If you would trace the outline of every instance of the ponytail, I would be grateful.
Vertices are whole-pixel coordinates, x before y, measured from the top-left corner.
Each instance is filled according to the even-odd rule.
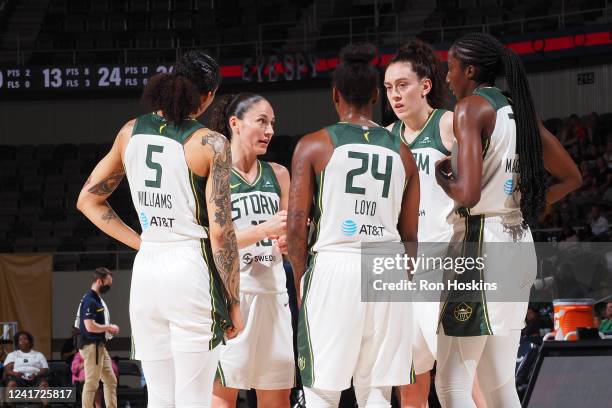
[[[265,99],[260,95],[252,93],[240,93],[236,95],[225,95],[221,98],[214,108],[208,124],[210,129],[222,134],[231,140],[232,132],[229,122],[230,118],[235,116],[239,119],[243,119],[245,113],[255,104]]]
[[[485,84],[494,84],[496,76],[503,73],[508,85],[508,91],[516,125],[516,152],[519,156],[519,187],[521,194],[520,204],[525,226],[536,223],[539,214],[544,208],[546,204],[546,189],[544,181],[545,175],[543,160],[543,152],[538,119],[535,113],[532,97],[524,68],[520,59],[512,50],[508,49],[492,36],[481,33],[470,33],[456,41],[451,48],[455,56],[463,66],[473,65],[476,69],[475,82]]]
[[[517,141],[516,152],[519,156],[519,186],[521,193],[521,208],[524,220],[529,224],[534,224],[537,220],[539,213],[544,210],[546,203],[545,171],[542,158],[543,150],[539,128],[532,97],[524,68],[520,59],[512,50],[504,48],[502,57],[504,65],[504,70],[512,105],[516,126]]]
[[[149,110],[156,111],[161,110],[165,119],[170,122],[178,125],[190,115],[199,109],[201,95],[197,86],[185,76],[174,73],[162,73],[156,75],[149,80],[143,92],[142,98],[142,102]]]
[[[229,122],[228,108],[232,101],[236,96],[232,94],[228,94],[230,95],[225,95],[219,99],[215,106],[209,119],[208,126],[210,129],[223,135],[229,140],[231,140],[231,136],[232,134]]]
[[[163,73],[153,76],[146,85],[141,100],[148,109],[154,111],[161,110],[165,119],[174,124],[178,125],[190,115],[198,111],[202,96],[216,91],[221,81],[220,70],[216,61],[203,51],[193,50],[184,54],[174,65],[171,73]]]

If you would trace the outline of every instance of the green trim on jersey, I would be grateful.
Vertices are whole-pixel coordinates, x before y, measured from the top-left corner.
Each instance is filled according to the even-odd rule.
[[[309,240],[309,252],[312,254],[313,253],[311,249],[316,243],[318,240],[320,232],[320,226],[322,214],[323,213],[322,202],[323,191],[325,174],[325,169],[315,176],[315,188],[314,205],[312,209],[311,216],[312,223],[313,227],[313,231],[312,235]]]
[[[215,375],[215,379],[220,381],[221,385],[225,387],[226,385],[226,381],[223,370],[221,364],[221,362],[219,361]]]
[[[250,184],[239,172],[232,168],[230,179],[231,194],[247,193],[255,191],[268,192],[274,192],[280,196],[281,194],[281,189],[274,170],[270,164],[266,162],[258,160],[257,162],[258,166],[258,173],[254,182]]]
[[[434,109],[427,120],[425,124],[411,143],[407,143],[404,135],[405,129],[404,121],[398,120],[394,123],[391,131],[393,135],[400,138],[402,142],[408,146],[412,150],[424,148],[432,148],[437,150],[446,156],[452,155],[444,145],[440,133],[440,128],[439,124],[442,117],[448,111],[444,109]]]
[[[157,135],[169,138],[181,144],[183,144],[188,137],[198,130],[205,127],[195,119],[188,119],[184,121],[178,126],[172,123],[170,123],[163,117],[155,113],[148,113],[138,117],[133,128],[132,136],[139,134]]]
[[[468,291],[450,290],[440,313],[440,322],[443,326],[445,335],[459,337],[480,336],[493,334],[489,319],[485,291],[481,290]],[[462,257],[476,259],[483,256],[482,250],[485,216],[479,215],[465,217],[465,234],[462,246]],[[454,281],[469,283],[473,281],[484,281],[484,270],[475,266],[461,274],[453,274]],[[474,300],[476,296],[479,300]]]
[[[375,145],[389,149],[399,154],[401,142],[396,138],[386,129],[382,127],[373,127],[369,128],[344,122],[339,123],[326,127],[328,133],[334,147],[335,148],[348,144],[354,144]]]
[[[298,321],[298,338],[297,342],[298,348],[298,368],[301,374],[302,384],[306,386],[312,387],[314,383],[314,359],[310,335],[310,327],[307,314],[306,301],[312,279],[314,269],[316,265],[317,254],[312,252],[311,248],[315,245],[319,237],[320,229],[320,222],[323,212],[322,201],[325,173],[325,169],[315,176],[315,189],[314,204],[312,212],[312,235],[309,241],[309,249],[310,255],[309,264],[305,274],[304,283],[304,291],[302,295],[302,307],[299,314]]]
[[[496,111],[506,106],[510,106],[510,101],[503,93],[499,88],[495,87],[482,87],[474,90],[473,95],[478,95],[486,99],[492,106]]]
[[[304,281],[304,292],[302,296],[302,306],[299,312],[298,323],[298,334],[297,338],[298,356],[298,368],[300,372],[303,386],[312,387],[315,381],[314,370],[314,357],[310,334],[310,327],[308,319],[308,313],[306,304],[312,280],[313,272],[316,265],[316,254],[310,259],[310,264],[305,274]]]
[[[213,322],[211,326],[212,337],[209,343],[209,350],[213,349],[219,344],[225,341],[224,339],[225,331],[232,323],[229,315],[228,304],[225,294],[225,289],[219,273],[214,262],[211,241],[208,237],[207,239],[200,239],[201,252],[209,273],[209,280],[211,303],[211,317]],[[194,196],[196,207],[196,219],[199,224],[203,226],[209,237],[209,220],[206,201],[205,189],[207,177],[201,177],[190,171],[189,172],[190,185]]]

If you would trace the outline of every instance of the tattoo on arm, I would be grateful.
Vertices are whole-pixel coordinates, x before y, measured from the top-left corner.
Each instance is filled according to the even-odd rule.
[[[106,203],[106,205],[108,209],[104,214],[102,214],[101,218],[108,223],[114,219],[118,219],[118,216],[108,203]]]
[[[123,171],[119,171],[112,174],[93,186],[88,189],[88,192],[94,194],[102,196],[110,195],[116,188],[122,180],[125,174]],[[87,186],[91,181],[91,176],[84,186]]]
[[[201,144],[210,145],[213,151],[213,161],[210,173],[212,188],[209,201],[215,204],[214,222],[220,226],[223,239],[220,247],[216,249],[213,255],[215,263],[226,288],[228,299],[230,305],[239,303],[239,275],[238,246],[231,216],[231,203],[230,178],[232,163],[230,146],[227,140],[223,135],[212,131],[202,137]]]

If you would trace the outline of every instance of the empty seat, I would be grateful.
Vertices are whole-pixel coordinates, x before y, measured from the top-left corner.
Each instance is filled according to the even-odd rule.
[[[29,253],[34,252],[36,247],[34,238],[28,238],[30,237],[26,238],[19,238],[15,239],[13,247],[14,251],[17,252]]]
[[[179,11],[189,11],[193,10],[193,1],[191,0],[174,0],[174,5],[173,9]]]
[[[56,252],[59,247],[61,242],[59,238],[53,237],[46,237],[36,236],[36,250],[39,252]]]
[[[55,146],[51,145],[39,145],[36,152],[36,158],[41,160],[50,159],[53,157],[53,153],[55,148]]]
[[[17,201],[13,200],[5,200],[3,199],[0,203],[0,215],[4,216],[8,216],[17,214],[18,212],[18,205]]]
[[[81,237],[71,236],[69,237],[65,237],[61,239],[60,250],[63,251],[81,251],[82,249],[82,242]]]
[[[155,35],[156,41],[156,47],[159,48],[174,48],[175,46],[175,41],[173,33],[171,32],[165,31],[167,32],[162,32],[158,33]]]
[[[150,19],[150,23],[151,29],[156,30],[165,30],[169,29],[170,25],[170,21],[169,14],[164,12],[160,13],[156,13],[152,15]]]
[[[68,0],[51,0],[49,3],[49,13],[55,14],[59,14],[64,15],[68,13]]]
[[[87,17],[86,26],[88,31],[94,32],[98,31],[102,31],[106,30],[106,14],[97,13],[99,14],[92,14]]]
[[[75,44],[76,49],[81,50],[90,50],[94,48],[95,48],[95,36],[90,33],[81,33],[76,37]]]
[[[95,13],[98,12],[103,13],[107,12],[110,8],[110,5],[108,0],[92,0],[90,4],[90,10]]]
[[[15,157],[18,161],[23,162],[31,159],[34,158],[34,157],[36,150],[35,146],[31,145],[18,145],[16,148]]]
[[[131,0],[129,6],[130,13],[131,12],[148,12],[149,10],[149,5],[147,0]]]
[[[13,145],[1,145],[0,148],[0,160],[13,160],[15,159],[16,151],[16,147]]]
[[[152,5],[151,9],[154,11],[166,11],[170,10],[170,4],[169,0],[150,0],[152,1]]]
[[[110,13],[107,19],[107,29],[112,32],[125,31],[127,28],[127,22],[124,14],[118,13]],[[99,48],[107,48],[105,47],[98,47]]]
[[[135,42],[136,48],[145,48],[143,49],[153,48],[154,44],[154,36],[149,33],[144,32],[146,33],[137,33],[135,37]]]
[[[172,25],[174,29],[178,31],[185,30],[190,30],[192,27],[192,17],[191,13],[187,12],[175,12],[172,19]]]
[[[134,14],[130,16],[129,29],[136,32],[148,30],[149,26],[149,18],[148,14],[140,13],[138,14]]]

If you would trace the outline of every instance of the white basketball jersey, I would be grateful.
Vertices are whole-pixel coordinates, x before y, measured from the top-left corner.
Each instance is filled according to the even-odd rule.
[[[279,211],[281,190],[272,167],[266,162],[258,161],[258,173],[254,183],[249,183],[239,173],[233,170],[230,178],[232,215],[233,222],[237,231],[260,224],[266,221]],[[283,266],[282,254],[276,245],[268,238],[240,250],[240,292],[255,293],[279,293],[286,292],[286,278]]]
[[[439,160],[446,158],[451,154],[444,146],[441,139],[439,125],[441,117],[448,111],[441,109],[436,109],[431,114],[428,120],[416,137],[412,142],[408,143],[404,136],[405,124],[400,120],[395,122],[392,129],[393,134],[407,144],[412,153],[419,172],[420,192],[419,224],[418,237],[419,242],[446,242],[450,240],[452,233],[452,225],[447,222],[447,217],[452,211],[454,207],[454,202],[437,183],[435,176],[435,163]]]
[[[483,143],[483,171],[481,185],[481,199],[474,207],[468,209],[456,207],[458,214],[469,215],[485,214],[490,215],[502,215],[520,211],[520,192],[518,188],[519,175],[518,170],[518,156],[516,152],[516,127],[513,110],[506,96],[497,87],[487,87],[474,90],[474,95],[479,95],[487,100],[496,111],[496,121],[494,129],[489,139]],[[456,169],[456,148],[454,145],[452,157],[453,169]]]
[[[164,242],[207,238],[208,219],[204,192],[206,179],[193,174],[188,167],[183,150],[183,144],[188,137],[203,126],[195,120],[186,121],[180,126],[169,124],[162,116],[152,113],[138,117],[134,126],[133,133],[124,153],[124,164],[134,205],[142,227],[141,237],[143,241]]]
[[[399,153],[401,141],[382,127],[368,127],[346,123],[339,123],[326,128],[334,148],[333,154],[323,171],[316,175],[316,185],[314,215],[313,220],[315,226],[313,252],[327,251],[360,253],[361,243],[399,242],[401,240],[397,227],[406,179],[404,167]]]

